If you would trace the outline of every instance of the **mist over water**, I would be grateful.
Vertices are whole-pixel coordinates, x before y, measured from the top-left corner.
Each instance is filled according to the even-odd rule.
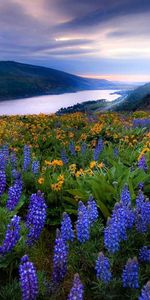
[[[116,99],[121,95],[117,94],[118,90],[89,90],[87,91],[83,91],[75,93],[69,93],[58,95],[51,95],[41,96],[23,99],[4,101],[0,102],[0,115],[13,115],[20,114],[18,115],[29,114],[37,114],[42,113],[49,114],[54,113],[63,107],[64,108],[71,106],[75,104],[91,100],[96,100],[105,99],[108,101],[112,101]]]

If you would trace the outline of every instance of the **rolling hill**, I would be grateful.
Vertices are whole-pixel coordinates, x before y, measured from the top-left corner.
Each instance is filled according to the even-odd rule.
[[[40,95],[57,94],[80,91],[82,90],[101,89],[116,89],[121,87],[115,83],[102,79],[91,79],[85,78],[70,74],[50,68],[42,67],[26,64],[10,61],[0,61],[0,100],[5,100],[21,98],[36,96]]]
[[[137,88],[131,92],[130,92],[128,96],[115,106],[114,105],[113,110],[120,111],[134,111],[142,109],[143,110],[149,110],[150,108],[150,83],[147,83]]]

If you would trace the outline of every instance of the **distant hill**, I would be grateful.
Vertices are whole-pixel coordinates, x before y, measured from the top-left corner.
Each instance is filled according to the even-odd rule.
[[[150,83],[145,84],[137,88],[131,92],[129,94],[126,98],[115,106],[114,105],[113,110],[122,111],[134,111],[142,109],[143,110],[149,110],[150,108]]]
[[[57,94],[80,91],[82,90],[101,89],[117,89],[121,88],[120,85],[103,79],[92,79],[84,78],[53,69],[49,68],[20,63],[11,61],[0,61],[0,100],[5,100],[21,98],[36,96],[40,95]]]

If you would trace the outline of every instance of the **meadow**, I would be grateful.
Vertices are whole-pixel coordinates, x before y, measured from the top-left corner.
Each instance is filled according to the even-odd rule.
[[[150,116],[148,112],[139,111],[131,114],[115,113],[101,113],[89,114],[77,113],[59,116],[55,115],[1,116],[0,121],[0,263],[0,299],[9,300],[30,300],[34,299],[69,300],[89,300],[93,299],[110,300],[150,300],[150,148]]]

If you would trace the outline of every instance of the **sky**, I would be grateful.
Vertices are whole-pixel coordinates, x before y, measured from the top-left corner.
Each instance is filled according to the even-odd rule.
[[[0,60],[10,60],[50,67],[82,76],[100,78],[104,78],[117,81],[135,81],[146,82],[150,81],[150,0],[0,0]]]

